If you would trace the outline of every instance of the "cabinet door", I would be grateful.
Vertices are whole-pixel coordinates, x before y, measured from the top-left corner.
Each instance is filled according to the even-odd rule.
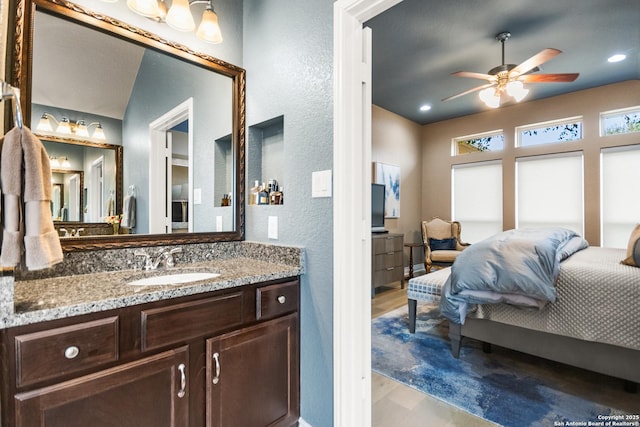
[[[188,425],[188,403],[189,395],[187,385],[188,350],[186,346],[180,348],[51,386],[15,395],[16,427],[44,426],[49,427],[100,427],[104,426],[133,427],[184,426]]]
[[[207,426],[224,427],[241,427],[286,426],[293,425],[299,417],[299,367],[298,314],[294,313],[289,315],[221,336],[207,340]]]

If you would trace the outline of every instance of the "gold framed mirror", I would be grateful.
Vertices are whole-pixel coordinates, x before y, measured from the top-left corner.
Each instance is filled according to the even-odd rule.
[[[102,120],[108,144],[118,147],[115,154],[120,156],[113,203],[115,216],[122,219],[124,198],[133,192],[137,197],[136,225],[126,234],[72,236],[62,240],[63,251],[239,240],[244,239],[245,136],[245,70],[241,68],[125,23],[64,0],[18,0],[13,6],[14,28],[10,75],[12,84],[19,88],[25,123],[42,139],[66,142],[59,135],[35,130],[40,116],[70,116],[71,122]],[[65,25],[64,32],[70,36],[88,31],[109,38],[108,45],[124,43],[127,47],[118,47],[117,63],[126,49],[138,52],[137,75],[130,79],[142,87],[131,86],[131,98],[127,100],[126,117],[109,120],[115,116],[100,115],[90,106],[71,108],[55,101],[64,97],[41,97],[39,93],[44,76],[59,68],[58,75],[72,75],[68,60],[42,65],[41,27],[51,31],[51,25]],[[93,228],[110,222],[109,203],[103,201],[91,214],[93,220],[88,221],[91,200],[96,200],[88,187],[95,180],[84,167],[83,209],[87,212],[75,226]],[[175,141],[172,146],[185,146],[160,159],[153,142],[158,139]],[[94,89],[80,87],[80,76],[63,86],[70,94]],[[151,97],[133,98],[145,89],[171,99],[166,105]],[[180,78],[161,88],[148,82],[166,81],[166,74],[181,71]],[[95,145],[95,139],[74,137],[68,143]],[[110,74],[80,70],[94,79]],[[89,93],[93,100],[103,98],[97,93]],[[101,41],[101,53],[106,50],[106,43]],[[167,183],[163,188],[158,187],[159,181]],[[150,70],[156,74],[140,76]],[[179,216],[180,221],[175,221],[172,212]],[[213,99],[220,103],[212,106]]]

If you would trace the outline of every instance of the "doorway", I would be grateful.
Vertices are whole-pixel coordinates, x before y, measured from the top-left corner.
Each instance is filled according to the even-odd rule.
[[[149,150],[150,156],[149,171],[149,232],[153,234],[166,234],[174,232],[193,232],[193,197],[192,193],[193,183],[193,98],[190,98],[150,123],[150,141]],[[174,210],[174,198],[176,202],[176,218],[181,221],[172,221]],[[176,179],[174,184],[174,174]]]
[[[371,316],[370,293],[371,263],[370,206],[371,158],[371,76],[370,49],[363,23],[402,1],[400,0],[339,0],[334,5],[334,166],[334,285],[334,325],[333,330],[334,352],[334,426],[360,425],[371,426]]]
[[[90,210],[88,214],[91,222],[101,222],[105,216],[114,215],[114,212],[108,212],[104,205],[104,178],[103,174],[104,170],[104,158],[101,156],[92,162],[91,167],[91,189],[88,194]]]

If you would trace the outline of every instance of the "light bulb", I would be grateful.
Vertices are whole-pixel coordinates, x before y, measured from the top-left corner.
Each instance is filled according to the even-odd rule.
[[[67,117],[63,117],[59,123],[56,129],[57,134],[58,133],[65,134],[71,134],[71,128],[69,120]]]
[[[201,22],[196,33],[197,37],[207,42],[215,44],[221,43],[223,41],[220,28],[218,23],[218,19],[216,13],[208,6],[203,13]]]
[[[97,123],[96,129],[94,131],[92,137],[96,139],[104,140],[106,139],[103,128],[102,127],[100,123]]]
[[[506,87],[507,93],[511,96],[518,102],[525,98],[529,92],[529,90],[524,88],[522,81],[515,80],[508,83]]]
[[[53,130],[49,119],[47,115],[47,113],[43,113],[40,119],[36,129],[40,131],[52,132]]]
[[[478,94],[480,98],[488,107],[495,108],[499,107],[500,103],[500,96],[496,94],[496,90],[492,87],[490,87],[483,90]]]
[[[160,15],[160,9],[157,0],[127,0],[127,6],[134,12],[145,17],[154,18]]]
[[[78,136],[83,137],[87,137],[89,136],[88,129],[86,125],[84,120],[79,120],[77,123],[75,130],[75,134]]]
[[[189,4],[188,0],[173,0],[172,4],[167,13],[166,18],[166,23],[175,30],[187,32],[195,30],[195,23],[189,8]]]

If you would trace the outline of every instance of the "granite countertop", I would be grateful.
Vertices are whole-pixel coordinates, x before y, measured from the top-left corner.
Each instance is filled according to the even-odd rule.
[[[5,328],[118,308],[161,300],[202,293],[272,280],[297,276],[303,273],[301,266],[276,263],[245,257],[235,257],[196,263],[178,265],[174,268],[146,272],[142,270],[126,270],[73,275],[31,280],[16,281],[14,293],[15,313],[0,319],[0,328]],[[204,271],[216,273],[220,273],[220,277],[176,285],[133,286],[126,283],[146,276]]]

